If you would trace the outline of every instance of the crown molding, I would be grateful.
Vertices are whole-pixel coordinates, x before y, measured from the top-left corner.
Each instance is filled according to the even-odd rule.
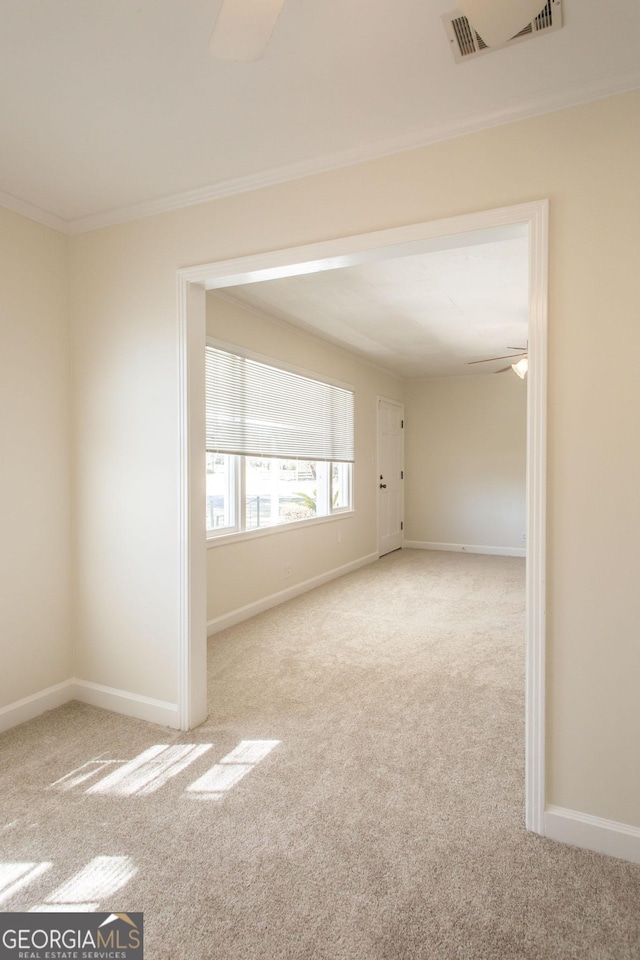
[[[70,223],[62,218],[38,207],[4,192],[0,192],[0,206],[19,214],[33,221],[40,223],[57,231],[67,234],[71,233]]]
[[[218,182],[192,190],[77,218],[65,219],[6,194],[0,193],[0,204],[63,233],[75,235],[125,223],[321,174],[479,132],[488,129],[555,112],[631,91],[640,88],[640,67],[628,72],[594,78],[586,82],[577,82],[546,90],[529,98],[508,102],[495,109],[433,125],[396,137],[382,140],[322,157]]]

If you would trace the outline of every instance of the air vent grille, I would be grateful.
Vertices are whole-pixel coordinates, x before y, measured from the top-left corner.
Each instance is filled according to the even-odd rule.
[[[467,56],[477,52],[481,48],[486,46],[482,40],[476,32],[471,26],[468,20],[464,15],[456,18],[452,21],[452,25],[457,43],[462,56]]]
[[[549,0],[542,11],[537,15],[534,21],[536,31],[552,29],[554,17],[553,3]],[[557,13],[560,14],[560,10],[558,9]]]
[[[521,37],[525,37],[531,35],[533,32],[533,24],[529,23],[520,31],[512,38],[514,40]]]
[[[489,53],[498,48],[489,48],[472,26],[466,17],[456,10],[442,17],[455,61],[460,62],[484,54]],[[551,32],[562,27],[562,15],[561,0],[547,0],[545,6],[537,16],[504,45],[508,46],[543,33]]]

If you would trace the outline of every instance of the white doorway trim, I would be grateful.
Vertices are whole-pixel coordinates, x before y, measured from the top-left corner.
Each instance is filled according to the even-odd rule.
[[[205,342],[205,290],[354,265],[401,255],[478,242],[483,231],[524,225],[528,228],[530,256],[530,298],[527,455],[527,510],[526,717],[526,828],[544,834],[545,784],[545,694],[547,361],[548,220],[548,200],[538,201],[261,254],[196,266],[178,271],[180,503],[180,575],[179,676],[178,703],[181,727],[188,730],[206,717],[206,555],[204,531],[203,408],[203,375],[200,371]]]

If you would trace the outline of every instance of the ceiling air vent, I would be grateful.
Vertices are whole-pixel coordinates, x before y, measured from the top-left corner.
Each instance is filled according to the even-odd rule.
[[[500,48],[495,46],[491,48],[486,44],[472,26],[467,18],[456,10],[442,16],[454,58],[458,63],[493,51]],[[540,34],[554,31],[562,27],[562,15],[561,0],[547,0],[545,6],[537,16],[507,42],[504,46],[509,46]]]

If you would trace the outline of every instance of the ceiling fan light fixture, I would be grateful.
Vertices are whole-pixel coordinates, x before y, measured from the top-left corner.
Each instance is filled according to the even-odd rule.
[[[545,6],[545,0],[457,0],[457,6],[488,47],[502,47],[537,16]]]
[[[514,372],[522,379],[524,379],[528,371],[528,356],[523,357],[515,363],[511,365]]]
[[[259,60],[263,57],[285,0],[223,0],[212,34],[209,47],[211,55],[218,59],[247,62]]]

